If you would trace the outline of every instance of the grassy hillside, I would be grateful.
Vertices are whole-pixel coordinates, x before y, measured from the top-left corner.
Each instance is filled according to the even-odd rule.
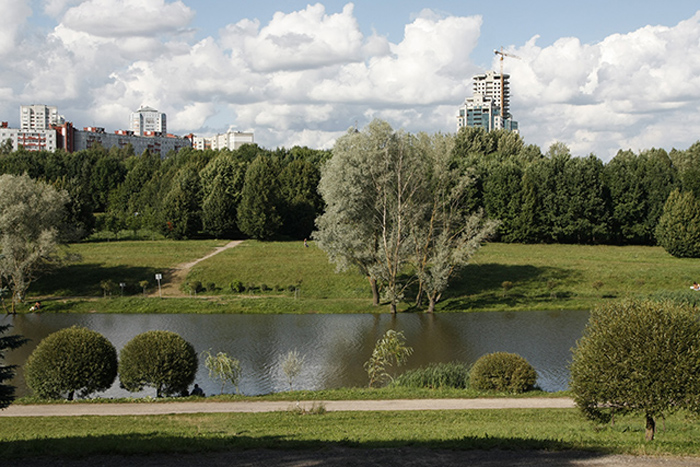
[[[308,249],[300,242],[266,242],[248,241],[200,263],[191,270],[186,281],[199,281],[209,289],[195,297],[163,300],[140,297],[137,282],[148,279],[154,285],[154,274],[198,258],[227,242],[209,240],[205,241],[158,241],[89,243],[72,245],[70,251],[81,255],[83,260],[69,265],[33,284],[30,296],[57,297],[98,297],[102,295],[100,281],[110,279],[117,283],[127,281],[130,297],[59,303],[51,307],[52,311],[149,312],[218,312],[307,313],[386,312],[385,306],[378,310],[371,306],[371,296],[366,279],[354,271],[336,273],[334,265],[328,263],[326,255],[311,242]],[[437,311],[587,309],[602,301],[670,292],[695,297],[688,287],[695,280],[700,280],[700,260],[673,258],[659,247],[501,244],[493,243],[481,249],[467,268],[460,272],[437,307]],[[251,289],[239,294],[231,292],[230,283],[238,280]],[[410,303],[405,303],[401,310],[410,309]]]

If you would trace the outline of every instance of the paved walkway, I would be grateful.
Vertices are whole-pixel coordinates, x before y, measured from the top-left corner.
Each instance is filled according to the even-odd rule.
[[[502,409],[556,408],[571,408],[575,406],[570,398],[480,398],[478,399],[426,399],[404,400],[362,400],[340,401],[302,401],[298,403],[291,401],[219,402],[202,401],[198,402],[126,403],[78,403],[35,405],[12,405],[4,410],[0,410],[0,417],[65,416],[101,415],[154,415],[184,413],[224,413],[229,412],[252,413],[282,411],[298,407],[309,410],[322,404],[327,411],[394,411],[441,410]]]

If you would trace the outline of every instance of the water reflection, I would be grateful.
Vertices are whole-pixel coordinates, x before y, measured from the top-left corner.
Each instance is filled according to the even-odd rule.
[[[416,368],[434,362],[460,361],[470,364],[483,354],[498,351],[515,352],[526,358],[538,370],[538,385],[546,391],[565,390],[569,382],[567,366],[571,356],[570,350],[581,335],[588,317],[588,312],[567,311],[563,312],[472,313],[377,315],[174,315],[56,314],[32,314],[4,317],[3,324],[11,323],[15,326],[10,332],[30,337],[31,343],[7,354],[7,363],[22,365],[39,342],[50,333],[74,325],[84,326],[101,333],[119,350],[137,334],[151,330],[169,330],[177,333],[193,344],[198,353],[208,350],[225,352],[241,361],[243,373],[239,388],[242,393],[252,395],[289,390],[289,385],[279,365],[280,359],[294,348],[306,357],[302,372],[294,384],[295,389],[317,389],[360,386],[366,385],[368,379],[362,365],[370,356],[375,343],[388,328],[403,332],[414,351],[406,368]],[[207,394],[217,394],[221,388],[210,380],[202,358],[196,380]],[[20,396],[28,393],[20,368],[14,383]],[[133,396],[116,385],[101,395],[108,397]],[[139,395],[154,395],[154,390],[145,390]]]

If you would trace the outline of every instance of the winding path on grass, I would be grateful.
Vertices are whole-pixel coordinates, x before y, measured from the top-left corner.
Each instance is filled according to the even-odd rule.
[[[242,243],[242,239],[229,242],[224,246],[215,248],[213,251],[202,257],[190,262],[180,264],[171,269],[164,274],[164,280],[161,288],[161,292],[164,297],[183,297],[188,295],[181,291],[181,286],[184,282],[189,272],[195,265],[216,255],[228,249],[235,247]],[[159,295],[157,291],[151,295]]]

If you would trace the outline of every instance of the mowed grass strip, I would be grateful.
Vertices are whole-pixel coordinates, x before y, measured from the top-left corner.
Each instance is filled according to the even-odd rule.
[[[68,245],[61,253],[81,257],[76,261],[69,262],[64,266],[44,276],[31,285],[30,296],[98,296],[104,294],[99,284],[104,280],[111,280],[116,283],[127,281],[133,286],[145,279],[155,286],[155,273],[162,273],[180,264],[193,261],[209,253],[217,247],[225,245],[229,241],[213,240],[179,241],[168,240],[144,241],[89,242]]]
[[[700,278],[700,260],[675,258],[659,247],[636,246],[534,245],[490,243],[479,250],[470,264],[456,275],[437,307],[437,312],[589,309],[604,301],[625,298],[638,298],[660,293],[686,294],[691,298],[700,298],[700,293],[689,291],[689,285]],[[198,281],[204,286],[215,285],[214,290],[207,290],[198,297],[162,300],[135,296],[85,302],[70,301],[48,309],[55,312],[220,313],[366,313],[387,312],[386,307],[373,308],[367,279],[356,271],[336,272],[335,265],[329,263],[326,254],[311,241],[306,249],[301,242],[263,242],[249,240],[196,265],[187,277],[187,282]],[[117,283],[128,279],[133,285],[144,279],[154,284],[153,275],[175,265],[202,257],[227,241],[165,241],[87,243],[72,245],[70,250],[82,255],[82,261],[65,267],[33,285],[30,291],[33,296],[101,296],[100,280],[110,279]],[[411,309],[416,289],[410,288],[400,309],[404,311]],[[235,280],[252,289],[239,294],[231,291],[230,286]]]
[[[644,455],[675,455],[700,456],[700,425],[684,414],[668,417],[652,443],[643,442],[644,429],[642,417],[618,417],[614,426],[593,424],[587,421],[574,409],[544,409],[395,412],[330,412],[323,414],[298,414],[291,402],[289,411],[254,414],[197,414],[154,416],[104,416],[0,418],[0,459],[40,456],[64,457],[106,454],[194,453],[246,449],[317,449],[336,445],[359,448],[420,447],[439,449],[585,450],[609,453]]]

